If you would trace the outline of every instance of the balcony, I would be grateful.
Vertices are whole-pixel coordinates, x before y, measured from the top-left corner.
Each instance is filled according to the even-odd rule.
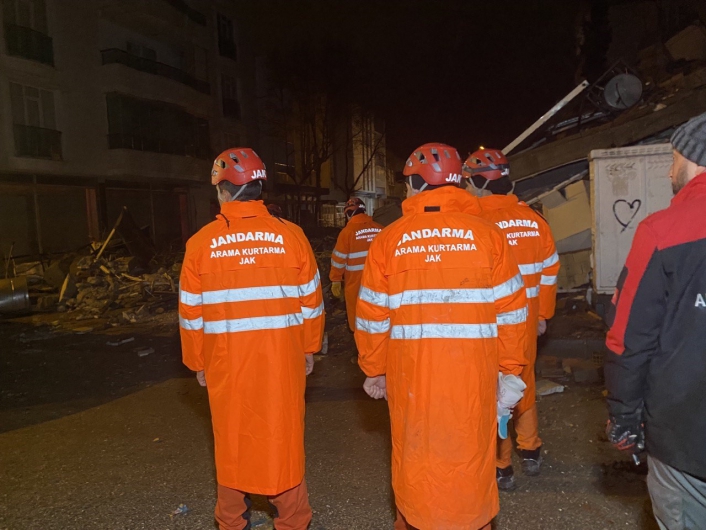
[[[159,62],[134,55],[120,49],[107,49],[101,51],[102,61],[102,65],[113,64],[121,64],[140,71],[168,78],[188,86],[204,94],[210,94],[210,86],[208,82],[198,79],[184,71],[174,67]]]
[[[168,3],[175,9],[184,14],[191,20],[196,23],[203,26],[207,26],[207,21],[206,16],[202,13],[192,8],[187,4],[185,0],[164,0]]]
[[[108,135],[108,139],[109,149],[127,149],[150,152],[182,156],[204,159],[210,159],[213,155],[207,141],[203,143],[195,144],[190,144],[151,137],[131,134],[127,133],[113,133]]]
[[[56,130],[24,125],[14,124],[15,154],[19,157],[44,158],[54,160],[62,160],[61,136],[61,132]]]
[[[9,55],[16,56],[35,61],[52,66],[54,66],[53,45],[52,38],[38,31],[25,27],[9,23],[5,23],[5,35],[7,52]]]
[[[241,113],[240,106],[238,101],[233,99],[223,98],[222,102],[223,104],[223,111],[224,117],[240,120],[241,118]]]

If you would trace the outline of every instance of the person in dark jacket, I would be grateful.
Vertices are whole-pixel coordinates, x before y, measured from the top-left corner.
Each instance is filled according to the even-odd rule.
[[[656,519],[662,530],[706,529],[706,112],[678,128],[672,136],[673,162],[669,175],[675,195],[669,208],[649,216],[638,226],[629,255],[619,280],[608,317],[610,328],[606,339],[610,353],[606,356],[605,372],[610,418],[607,428],[608,439],[618,448],[635,454],[645,448],[648,455],[648,485]]]

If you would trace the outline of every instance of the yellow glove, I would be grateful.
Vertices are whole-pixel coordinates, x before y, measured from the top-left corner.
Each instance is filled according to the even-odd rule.
[[[340,282],[333,282],[331,285],[331,291],[333,295],[337,298],[341,299],[343,298],[342,287],[342,283]]]

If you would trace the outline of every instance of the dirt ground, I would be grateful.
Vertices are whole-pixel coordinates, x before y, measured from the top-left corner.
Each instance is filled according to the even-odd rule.
[[[0,529],[212,529],[215,488],[211,434],[207,395],[180,361],[179,341],[173,314],[167,314],[152,324],[106,327],[97,321],[72,327],[95,327],[84,335],[61,326],[34,326],[31,319],[0,321],[0,468],[3,480],[0,489]],[[569,386],[564,393],[541,398],[539,408],[546,464],[540,477],[532,479],[518,475],[519,489],[501,496],[501,512],[494,523],[495,529],[560,529],[585,530],[625,528],[654,530],[642,468],[637,469],[609,447],[602,432],[606,416],[601,386]],[[307,476],[314,515],[312,530],[392,529],[393,503],[390,485],[389,421],[385,403],[370,400],[361,389],[363,376],[351,359],[356,352],[340,311],[329,319],[329,354],[318,360],[307,387]],[[134,341],[111,347],[106,342],[134,337]],[[186,515],[171,515],[181,503],[189,507]],[[46,315],[37,321],[52,322],[53,315]],[[261,499],[256,506],[267,509]],[[146,347],[155,350],[144,356]]]

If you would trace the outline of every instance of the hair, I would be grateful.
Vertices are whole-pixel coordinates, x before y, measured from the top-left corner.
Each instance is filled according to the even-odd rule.
[[[423,186],[425,191],[429,191],[443,187],[448,186],[452,186],[455,184],[448,183],[450,184],[434,185],[428,184],[425,188],[426,181],[418,174],[413,174],[408,177],[407,181],[414,190],[420,190]]]
[[[477,189],[485,189],[489,191],[493,194],[502,195],[507,195],[513,191],[513,185],[508,176],[504,176],[497,180],[493,180],[489,181],[481,175],[476,175],[471,177],[472,182]]]
[[[262,180],[253,181],[241,186],[237,186],[229,181],[225,180],[218,183],[217,186],[220,192],[227,191],[231,196],[232,200],[244,202],[258,199],[262,192]]]

